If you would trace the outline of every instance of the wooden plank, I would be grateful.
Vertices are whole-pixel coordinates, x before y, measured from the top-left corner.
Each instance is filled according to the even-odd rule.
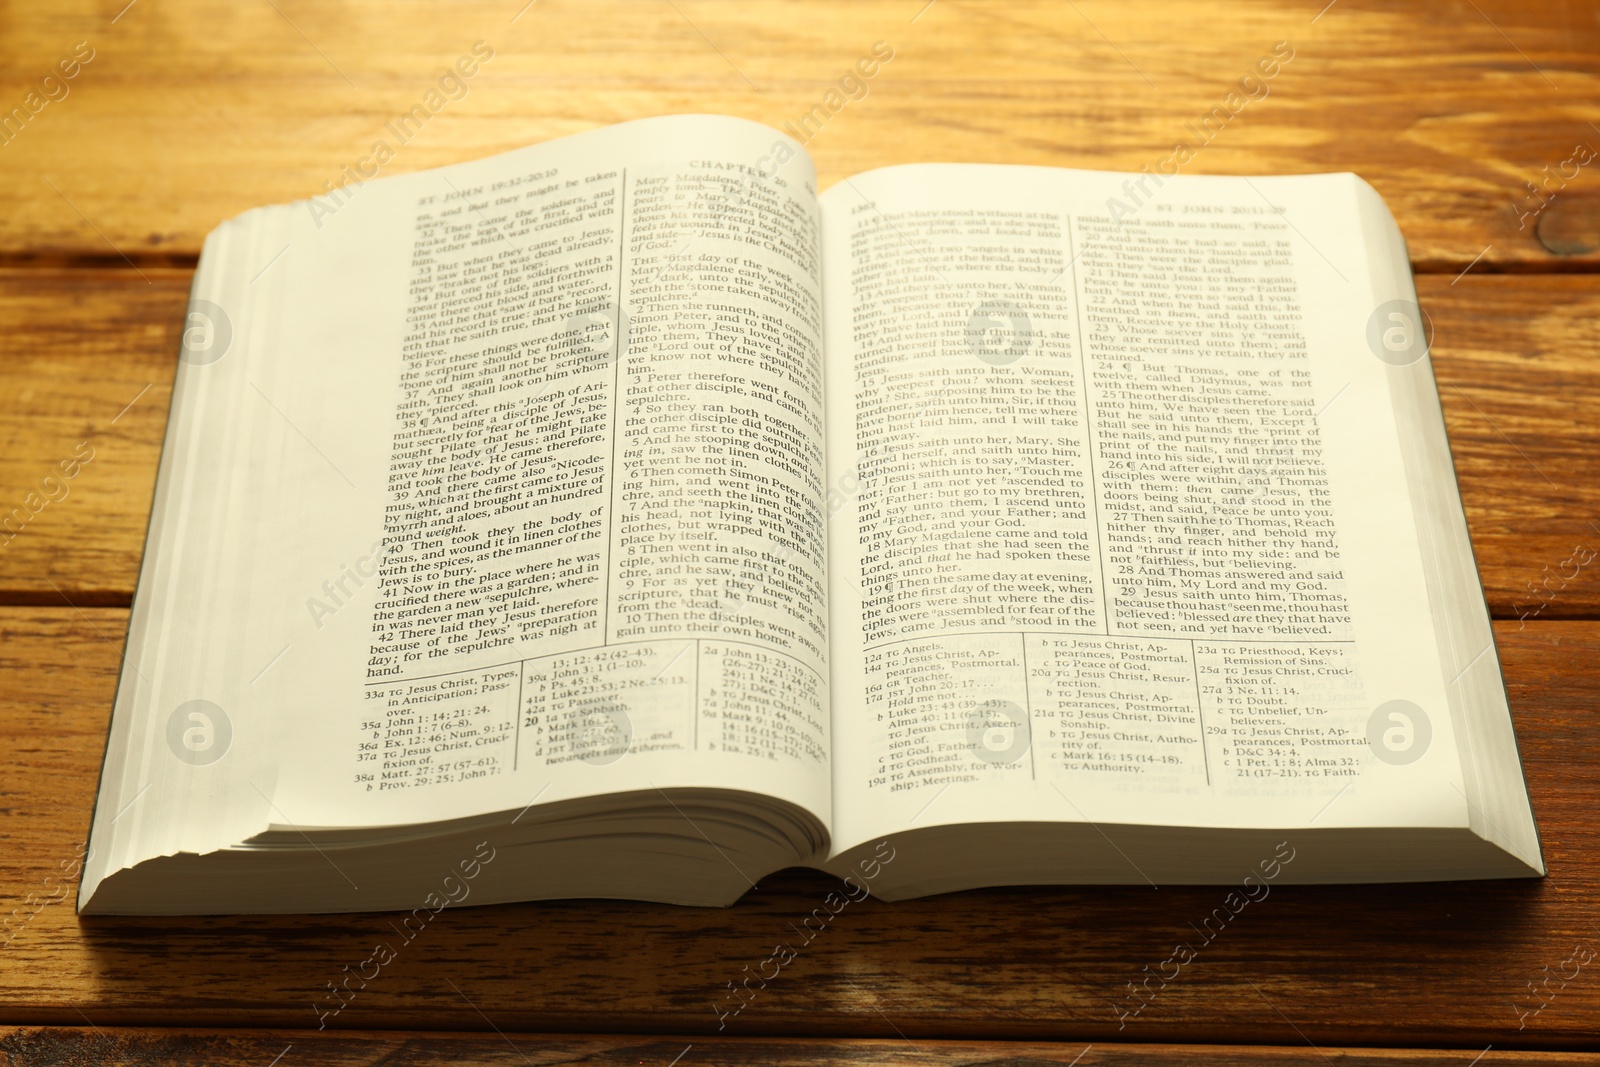
[[[58,502],[48,502],[9,540],[0,528],[0,603],[126,605],[136,582],[189,278],[187,271],[147,269],[148,281],[131,271],[0,270],[0,332],[7,356],[0,366],[0,522],[86,441],[95,453]],[[1600,616],[1600,583],[1595,567],[1562,566],[1580,545],[1600,553],[1600,329],[1600,281],[1586,276],[1468,276],[1458,281],[1423,276],[1419,290],[1435,329],[1434,358],[1481,573],[1492,609],[1498,617],[1564,618]]]
[[[1600,652],[1600,622],[1500,623],[1497,630],[1550,875],[1547,880],[1395,886],[1281,887],[1229,925],[1134,1018],[1115,1009],[1147,963],[1156,968],[1221,899],[1219,887],[997,889],[891,904],[865,899],[840,915],[736,1015],[721,1021],[712,1005],[769,953],[836,883],[814,872],[788,871],[767,878],[738,905],[721,911],[590,900],[446,910],[330,1018],[313,1007],[381,941],[397,941],[388,915],[78,919],[68,901],[23,905],[29,893],[50,896],[53,876],[85,837],[126,613],[116,609],[3,608],[0,617],[0,767],[0,901],[13,916],[10,941],[0,953],[0,1022],[71,1027],[146,1025],[366,1028],[485,1029],[742,1037],[823,1033],[841,1037],[986,1039],[1422,1046],[1480,1049],[1600,1048],[1600,963],[1575,963],[1574,952],[1600,951],[1600,781],[1590,772],[1600,754],[1600,700],[1590,674]]]
[[[190,276],[190,271],[147,270],[148,280],[127,269],[84,271],[0,271],[0,459],[0,601],[126,605],[137,577],[164,432]]]
[[[916,1067],[969,1065],[1118,1067],[1148,1064],[1196,1064],[1202,1067],[1263,1067],[1268,1064],[1315,1062],[1315,1055],[1309,1046],[1250,1046],[901,1040],[805,1038],[697,1038],[691,1042],[672,1036],[579,1035],[372,1031],[362,1032],[175,1029],[0,1027],[0,1067],[40,1064],[112,1063],[202,1063],[225,1067],[300,1067],[310,1063],[339,1067],[459,1065],[466,1067],[659,1067],[681,1062],[687,1067],[732,1067],[758,1063],[779,1067],[826,1065],[830,1067]],[[1324,1048],[1317,1051],[1345,1067],[1459,1067],[1467,1061],[1461,1049]],[[1600,1055],[1580,1052],[1549,1053],[1493,1049],[1476,1062],[1487,1067],[1595,1067]]]
[[[1600,26],[1580,7],[1483,0],[1412,6],[1377,0],[1273,0],[1243,7],[1031,0],[1000,6],[919,0],[770,5],[739,0],[590,4],[510,0],[390,5],[371,0],[234,5],[222,0],[189,0],[178,7],[71,0],[10,11],[0,51],[0,106],[18,107],[80,40],[94,50],[56,103],[38,103],[2,151],[10,209],[0,214],[0,253],[13,261],[86,257],[107,262],[193,256],[209,228],[248,207],[316,195],[384,141],[397,154],[382,172],[399,173],[472,159],[613,122],[666,113],[721,111],[782,127],[823,104],[825,121],[806,132],[824,186],[871,167],[932,160],[989,161],[1126,170],[1161,166],[1181,143],[1196,151],[1184,172],[1263,174],[1354,169],[1373,182],[1394,208],[1421,268],[1453,274],[1476,258],[1480,269],[1592,269],[1600,263],[1595,166],[1577,163],[1577,146],[1599,147]],[[408,141],[385,125],[410,110],[478,39],[496,50],[489,62]],[[826,97],[880,39],[895,51],[856,100]],[[1264,82],[1240,83],[1282,40],[1293,55]],[[1533,181],[1550,206],[1531,219]]]
[[[1434,327],[1432,358],[1480,574],[1493,615],[1504,618],[1594,617],[1600,613],[1600,288],[1578,277],[1474,279],[1470,276],[1454,282],[1439,276],[1418,278],[1419,299]]]

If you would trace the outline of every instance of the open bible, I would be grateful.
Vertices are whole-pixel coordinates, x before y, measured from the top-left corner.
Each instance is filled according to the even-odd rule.
[[[888,900],[996,884],[1394,881],[1539,876],[1544,867],[1400,233],[1377,193],[1353,174],[1244,178],[955,164],[903,165],[846,178],[819,197],[812,160],[786,135],[740,119],[688,115],[633,122],[459,166],[345,186],[315,200],[248,211],[206,240],[188,310],[164,451],[79,897],[83,913],[312,912],[589,896],[726,906],[775,869],[814,865]]]

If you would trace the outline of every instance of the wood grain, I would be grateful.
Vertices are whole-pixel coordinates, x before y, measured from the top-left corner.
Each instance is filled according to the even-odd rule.
[[[0,603],[127,605],[136,580],[163,432],[189,273],[154,268],[145,270],[0,269],[0,334],[5,353],[0,380],[0,519],[86,440],[95,453],[59,502],[49,503],[10,540],[0,530]],[[1600,617],[1600,577],[1592,567],[1576,574],[1561,565],[1579,544],[1600,550],[1600,279],[1587,276],[1468,276],[1459,280],[1421,277],[1420,294],[1434,326],[1434,361],[1480,569],[1493,612],[1501,618]]]
[[[1494,616],[1506,619],[1596,617],[1600,612],[1600,569],[1563,566],[1580,546],[1579,560],[1600,554],[1600,287],[1581,277],[1473,279],[1469,276],[1453,282],[1441,277],[1418,277],[1418,298],[1434,324],[1432,359],[1481,579]]]
[[[127,269],[91,271],[0,271],[0,497],[0,601],[87,605],[128,603],[143,547],[168,408],[190,272],[149,270],[147,278]],[[61,464],[82,455],[85,443],[93,453],[72,478],[63,478]]]
[[[779,1067],[822,1065],[829,1067],[928,1067],[932,1065],[1002,1067],[1113,1067],[1149,1064],[1195,1064],[1204,1067],[1263,1067],[1268,1064],[1316,1062],[1316,1054],[1308,1045],[1212,1046],[1063,1042],[1058,1043],[796,1038],[696,1038],[692,1043],[678,1037],[370,1031],[357,1033],[303,1031],[0,1027],[0,1067],[114,1063],[210,1064],[221,1067],[295,1067],[314,1063],[337,1067],[423,1067],[446,1064],[479,1067],[660,1067],[681,1061],[687,1067],[727,1067],[757,1063]],[[1460,1050],[1324,1048],[1315,1050],[1343,1067],[1460,1067],[1467,1059]],[[1477,1063],[1490,1067],[1595,1067],[1600,1054],[1489,1050]]]
[[[1413,5],[1382,0],[1268,0],[1244,5],[1025,1],[1000,6],[956,0],[819,0],[774,6],[735,0],[633,0],[386,4],[373,0],[233,5],[223,0],[125,6],[125,0],[69,0],[8,10],[0,50],[0,108],[13,109],[82,40],[95,57],[0,150],[8,208],[0,217],[0,255],[12,261],[156,262],[194,256],[206,231],[245,208],[315,195],[387,137],[384,124],[409,110],[476,40],[488,41],[496,56],[398,152],[385,174],[460,162],[631,118],[682,112],[726,112],[778,126],[805,116],[880,39],[895,57],[809,141],[823,185],[880,165],[937,160],[1003,162],[1135,171],[1160,165],[1180,142],[1198,150],[1184,172],[1261,174],[1353,170],[1370,179],[1394,208],[1420,269],[1453,274],[1481,255],[1477,269],[1594,269],[1597,166],[1571,163],[1577,145],[1600,147],[1600,29],[1586,4],[1482,0]],[[1227,96],[1281,40],[1294,54],[1247,104]],[[1225,124],[1207,141],[1189,127],[1224,105]],[[1532,181],[1550,206],[1529,217]]]
[[[1600,653],[1600,622],[1505,622],[1497,627],[1526,769],[1550,871],[1548,880],[1399,886],[1281,887],[1229,927],[1139,1015],[1120,1024],[1112,1003],[1147,962],[1154,967],[1221,898],[1218,887],[988,890],[889,905],[868,899],[850,907],[721,1031],[713,1003],[749,964],[753,969],[835,883],[798,869],[771,876],[732,909],[706,910],[618,902],[576,901],[447,910],[328,1023],[328,1027],[634,1033],[734,1036],[825,1034],[838,1037],[1241,1043],[1496,1048],[1600,1049],[1600,963],[1583,969],[1534,1016],[1528,987],[1584,946],[1600,950],[1600,782],[1590,771],[1600,754],[1600,699],[1588,674]],[[67,901],[29,908],[0,954],[0,1019],[16,1024],[74,1026],[176,1025],[316,1028],[318,996],[393,932],[387,915],[80,919]],[[1,608],[0,613],[0,735],[13,740],[0,754],[0,898],[6,912],[51,889],[46,879],[85,837],[126,613],[116,609]]]
[[[1559,577],[1575,547],[1600,545],[1600,159],[1574,168],[1575,148],[1600,149],[1600,18],[1580,2],[1275,0],[1229,5],[1130,1],[808,0],[777,6],[734,0],[507,0],[442,3],[67,0],[0,11],[0,122],[83,40],[95,53],[56,99],[0,139],[0,513],[1,520],[86,446],[94,456],[0,548],[0,1024],[0,1065],[129,1062],[272,1064],[840,1063],[1569,1064],[1600,1062],[1600,963],[1588,965],[1532,1016],[1530,990],[1580,946],[1600,951],[1600,811],[1599,571]],[[1133,170],[1157,166],[1280,40],[1295,56],[1198,151],[1184,173],[1359,172],[1380,190],[1400,220],[1435,331],[1434,360],[1478,561],[1493,612],[1551,877],[1541,882],[1275,889],[1120,1030],[1111,1002],[1217,901],[1215,889],[996,890],[853,908],[721,1031],[711,1003],[830,889],[820,874],[784,871],[723,912],[586,901],[447,911],[321,1032],[311,1003],[389,931],[385,916],[80,920],[47,881],[85,836],[160,447],[190,271],[206,231],[242,209],[322,192],[480,38],[496,55],[397,155],[384,174],[438,167],[645,115],[709,110],[781,126],[802,118],[881,39],[896,55],[808,141],[824,186],[869,168],[935,159]]]

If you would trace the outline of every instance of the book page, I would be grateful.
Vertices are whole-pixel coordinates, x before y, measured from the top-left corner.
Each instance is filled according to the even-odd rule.
[[[828,315],[836,842],[840,851],[881,834],[951,822],[1053,820],[1210,826],[1464,825],[1459,766],[1397,437],[1386,361],[1367,339],[1375,308],[1352,175],[1293,178],[1163,178],[1011,167],[933,165],[892,168],[848,179],[823,196]]]
[[[341,189],[316,201],[253,212],[218,231],[203,297],[228,310],[231,351],[207,366],[185,366],[180,387],[212,413],[184,436],[201,443],[192,468],[226,470],[230,504],[191,492],[188,504],[212,531],[184,558],[191,579],[174,581],[163,630],[182,624],[192,637],[128,684],[157,713],[199,697],[226,711],[234,733],[232,802],[255,805],[276,826],[366,826],[449,819],[598,794],[685,786],[758,791],[803,806],[826,824],[830,796],[823,486],[820,235],[811,162],[788,138],[744,120],[684,117],[630,123],[474,163]],[[243,751],[271,754],[245,772]]]

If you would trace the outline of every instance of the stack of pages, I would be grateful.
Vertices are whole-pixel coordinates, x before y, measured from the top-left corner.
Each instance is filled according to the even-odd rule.
[[[844,179],[819,197],[813,162],[788,136],[740,119],[687,116],[648,120],[239,216],[209,236],[196,278],[79,902],[83,913],[313,912],[585,896],[726,906],[775,869],[811,864],[891,900],[995,884],[1235,882],[1269,864],[1280,883],[1537,877],[1544,869],[1401,238],[1381,198],[1356,176],[1189,177],[951,163],[892,167]]]

